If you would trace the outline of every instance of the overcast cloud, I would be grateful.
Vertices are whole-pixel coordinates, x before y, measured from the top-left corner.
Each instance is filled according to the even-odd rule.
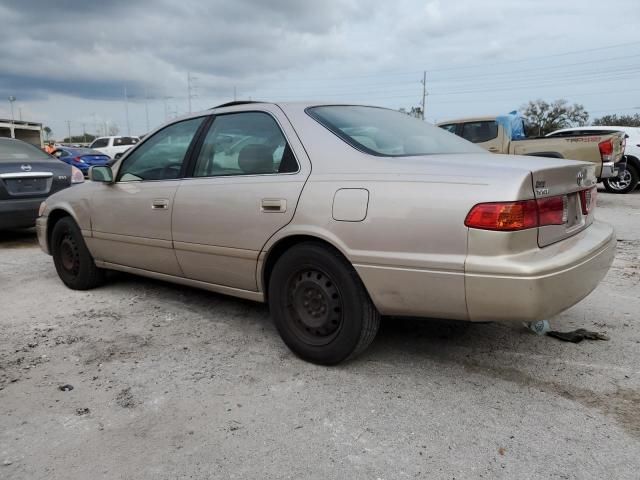
[[[583,103],[595,115],[640,107],[639,75],[640,7],[639,0],[583,1],[431,0],[329,0],[318,2],[288,0],[164,1],[0,0],[0,117],[9,117],[8,95],[14,95],[23,118],[50,124],[58,138],[66,134],[65,120],[70,120],[75,134],[84,126],[90,132],[107,120],[126,130],[124,91],[126,86],[132,134],[146,131],[145,96],[151,127],[187,110],[187,71],[196,77],[193,109],[202,109],[232,99],[235,87],[238,98],[296,100],[308,98],[372,103],[397,108],[420,104],[422,70],[428,70],[427,116],[431,119],[481,113],[496,113],[516,108],[530,98],[564,98]]]

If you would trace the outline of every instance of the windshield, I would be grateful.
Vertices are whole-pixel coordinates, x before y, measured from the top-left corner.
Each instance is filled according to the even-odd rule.
[[[486,153],[486,151],[455,135],[416,118],[400,112],[382,108],[359,106],[321,106],[308,108],[307,113],[346,142],[359,149],[371,154],[381,156],[403,156],[462,153]]]
[[[34,146],[18,140],[8,139],[0,139],[0,162],[20,161],[27,160],[33,161],[40,160],[50,160],[53,158]]]

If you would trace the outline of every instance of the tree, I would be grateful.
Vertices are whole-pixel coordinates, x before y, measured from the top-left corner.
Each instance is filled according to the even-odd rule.
[[[575,126],[583,126],[587,124],[589,116],[582,104],[576,104],[570,105],[568,101],[564,99],[560,99],[550,103],[539,99],[534,101],[529,101],[528,104],[521,107],[523,116],[527,121],[533,133],[542,136],[547,134],[555,130]]]
[[[48,141],[49,141],[50,138],[52,133],[52,129],[48,126],[43,127],[43,131],[45,135],[45,140]]]
[[[114,136],[118,134],[119,132],[119,128],[117,124],[111,123],[108,126],[108,135],[110,136]]]
[[[407,109],[403,107],[399,109],[400,112],[416,118],[421,119],[422,117],[422,109],[419,105],[418,107],[411,107],[409,111]]]
[[[618,116],[617,114],[603,116],[594,120],[592,125],[599,126],[623,126],[640,127],[640,114],[636,114],[632,115],[622,115]]]
[[[83,135],[72,135],[71,138],[65,137],[62,141],[62,143],[70,144],[74,144],[91,143],[97,136],[87,133]]]

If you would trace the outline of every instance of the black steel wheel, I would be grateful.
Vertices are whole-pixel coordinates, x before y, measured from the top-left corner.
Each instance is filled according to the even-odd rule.
[[[93,288],[103,283],[105,275],[104,270],[96,267],[94,260],[87,248],[79,228],[71,217],[65,217],[55,223],[51,236],[50,247],[57,273],[63,282],[70,288],[78,290],[85,290]]]
[[[269,280],[269,304],[274,322],[286,345],[301,358],[319,364],[332,365],[353,357],[360,353],[372,342],[379,327],[380,317],[353,267],[337,251],[318,243],[308,242],[297,245],[283,254],[276,264]]]
[[[302,339],[311,345],[324,345],[330,343],[339,332],[343,322],[343,312],[342,297],[335,283],[326,272],[312,268],[291,274],[286,289],[289,296],[288,300],[286,321],[290,324],[289,327]]]

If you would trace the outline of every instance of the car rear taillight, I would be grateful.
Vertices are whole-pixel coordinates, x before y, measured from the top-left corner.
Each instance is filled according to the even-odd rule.
[[[72,175],[71,182],[72,184],[83,183],[84,181],[84,176],[81,170],[77,168],[72,166]]]
[[[588,215],[595,207],[596,203],[597,191],[597,187],[593,187],[586,190],[579,191],[582,213],[584,216]]]
[[[499,231],[514,231],[550,225],[564,225],[568,220],[568,195],[560,195],[552,197],[530,200],[511,202],[497,202],[477,204],[471,210],[465,220],[465,226],[472,228]]]
[[[526,201],[483,203],[475,205],[468,214],[465,220],[466,227],[488,230],[507,231],[514,231],[537,227],[538,225],[538,211],[535,199]]]
[[[549,225],[563,225],[568,219],[568,195],[563,195],[561,196],[556,196],[537,200],[539,224],[540,226]]]
[[[614,149],[613,142],[612,138],[599,143],[598,145],[602,162],[609,162],[614,161],[614,153],[613,155]]]

